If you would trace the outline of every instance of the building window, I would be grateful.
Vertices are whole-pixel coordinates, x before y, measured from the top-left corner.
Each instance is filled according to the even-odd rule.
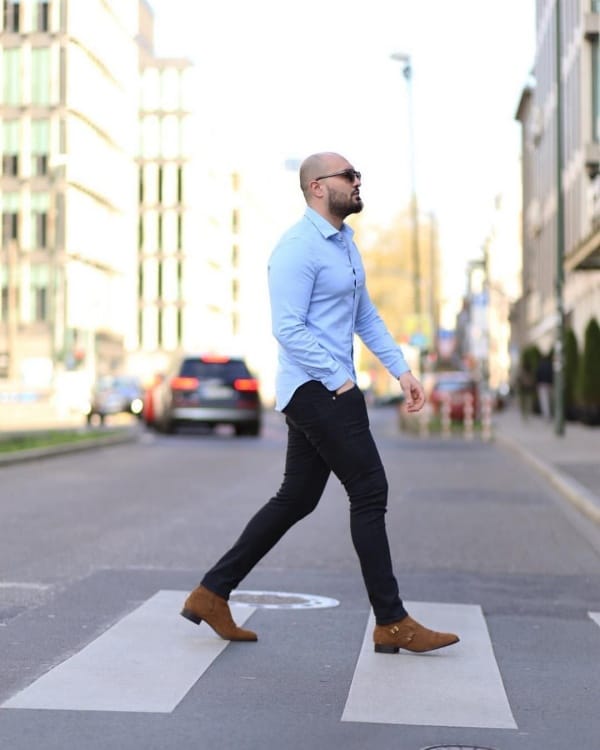
[[[232,231],[235,233],[239,232],[239,213],[238,209],[233,209],[232,214]]]
[[[19,137],[20,133],[19,126],[19,121],[5,121],[2,126],[2,174],[6,176],[18,176],[19,164]]]
[[[592,40],[591,53],[591,62],[592,68],[591,73],[592,95],[592,138],[594,142],[600,142],[600,72],[597,67],[600,65],[599,42],[597,37]]]
[[[38,105],[48,105],[50,102],[50,48],[33,48],[32,53],[31,90],[31,103]]]
[[[174,68],[165,68],[161,74],[161,100],[160,105],[161,109],[168,111],[174,111],[180,108],[180,78],[179,71]]]
[[[18,154],[3,154],[2,159],[2,174],[5,176],[18,176]]]
[[[183,169],[180,165],[177,168],[177,201],[180,205],[183,201]]]
[[[37,0],[34,11],[34,30],[40,32],[48,32],[49,30],[50,5],[49,0]]]
[[[10,32],[20,32],[20,22],[19,17],[20,13],[20,0],[4,0],[3,4],[4,24],[4,30]]]
[[[48,218],[50,203],[50,196],[46,193],[34,193],[31,197],[32,248],[44,248],[48,247]]]
[[[157,290],[159,300],[162,300],[163,296],[163,263],[159,261],[158,267]]]
[[[6,320],[8,316],[8,269],[4,263],[0,268],[0,320]],[[3,354],[0,351],[0,360]],[[0,363],[0,370],[2,369],[2,365]],[[0,377],[2,377],[1,373]]]
[[[161,155],[168,159],[175,159],[179,154],[179,127],[177,115],[166,115],[162,118],[161,127]]]
[[[180,212],[177,215],[177,250],[182,250],[183,246],[183,218]]]
[[[50,125],[49,120],[32,120],[32,139],[31,143],[32,165],[32,176],[42,176],[48,173],[49,152],[50,132]]]
[[[31,270],[31,319],[37,321],[44,321],[48,320],[49,314],[49,268],[45,266],[34,266]]]
[[[19,239],[19,193],[4,193],[2,197],[2,238],[3,242]]]
[[[20,55],[21,51],[18,47],[14,49],[4,49],[2,56],[3,64],[3,104],[10,106],[16,106],[21,104],[21,87],[20,64]]]
[[[160,143],[160,123],[157,115],[151,115],[143,118],[142,129],[142,156],[150,159],[159,157]]]

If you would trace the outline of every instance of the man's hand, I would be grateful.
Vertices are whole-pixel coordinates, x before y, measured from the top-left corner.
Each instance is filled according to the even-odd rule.
[[[345,392],[349,390],[355,386],[355,382],[350,379],[349,379],[336,390],[336,395],[340,395]]]
[[[408,371],[399,376],[399,381],[405,396],[406,407],[408,412],[417,412],[421,410],[425,402],[425,395],[424,390],[420,382]]]

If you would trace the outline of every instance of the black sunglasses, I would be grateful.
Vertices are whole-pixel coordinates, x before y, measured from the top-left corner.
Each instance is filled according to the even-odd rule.
[[[358,171],[352,168],[348,168],[343,170],[336,172],[320,176],[315,179],[315,181],[331,177],[338,176],[344,177],[348,182],[352,183],[356,180],[361,181],[361,172]]]

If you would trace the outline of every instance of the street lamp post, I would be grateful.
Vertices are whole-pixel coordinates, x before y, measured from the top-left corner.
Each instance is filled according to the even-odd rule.
[[[553,383],[554,409],[554,427],[556,436],[563,436],[565,431],[564,416],[564,316],[563,296],[564,276],[564,195],[562,182],[563,162],[562,84],[561,69],[562,65],[561,42],[561,25],[560,0],[556,0],[555,11],[555,41],[556,55],[555,59],[556,77],[556,184],[557,198],[556,221],[557,242],[556,250],[555,289],[556,321],[556,334],[553,365],[554,373]]]
[[[414,309],[419,328],[422,328],[421,313],[420,276],[419,222],[416,183],[416,176],[414,130],[414,120],[412,94],[412,68],[410,55],[403,53],[392,53],[391,59],[399,62],[403,65],[402,72],[407,83],[408,99],[409,122],[410,156],[411,202],[412,236],[413,266],[413,277]]]

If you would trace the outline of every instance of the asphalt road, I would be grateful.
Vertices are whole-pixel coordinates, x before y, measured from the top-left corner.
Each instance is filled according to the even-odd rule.
[[[247,578],[235,605],[236,617],[260,634],[256,644],[228,644],[177,616],[179,605],[204,571],[237,536],[246,520],[279,486],[283,461],[285,429],[278,415],[269,415],[264,437],[236,439],[227,433],[161,436],[143,432],[139,442],[0,468],[0,748],[14,750],[223,748],[328,750],[338,744],[349,750],[378,746],[409,750],[441,745],[469,745],[504,750],[600,750],[600,541],[598,529],[572,511],[534,471],[500,445],[406,438],[398,433],[393,409],[372,411],[373,428],[386,466],[391,492],[387,521],[400,589],[414,612],[435,627],[456,627],[463,639],[456,647],[427,656],[372,654],[369,609],[349,535],[347,500],[333,477],[316,512],[293,529]]]

